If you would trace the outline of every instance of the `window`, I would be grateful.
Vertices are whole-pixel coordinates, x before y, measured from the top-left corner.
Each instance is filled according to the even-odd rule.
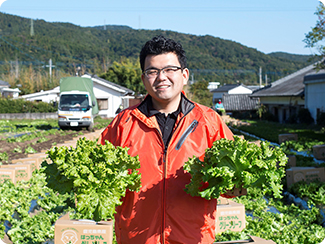
[[[99,110],[107,110],[108,108],[108,99],[97,99],[98,106]]]

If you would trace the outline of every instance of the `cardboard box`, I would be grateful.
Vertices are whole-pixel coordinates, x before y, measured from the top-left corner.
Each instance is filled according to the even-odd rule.
[[[14,168],[10,168],[0,167],[0,183],[2,183],[7,179],[11,180],[14,184],[16,183],[15,174],[15,170]]]
[[[31,164],[31,169],[32,173],[35,169],[39,169],[41,164],[43,160],[42,158],[34,158],[28,157],[30,158],[26,158],[16,159],[11,161],[12,164],[18,164],[27,163]]]
[[[296,167],[296,156],[294,155],[287,155],[288,159],[288,161],[287,165],[290,167]]]
[[[216,229],[216,233],[220,233],[225,231],[229,229],[229,230],[234,231],[241,231],[245,228],[246,224],[245,217],[245,206],[242,204],[240,204],[230,200],[228,200],[228,204],[221,204],[217,205]]]
[[[220,204],[229,204],[229,199],[224,197],[223,197],[220,196],[217,200],[217,204],[219,205]]]
[[[319,160],[324,159],[325,159],[325,144],[321,145],[317,145],[313,146],[313,154],[315,158]]]
[[[37,157],[44,158],[44,159],[47,158],[48,155],[44,152],[40,153],[35,153],[29,154],[26,156],[33,158]]]
[[[239,137],[241,139],[245,140],[245,139],[244,135],[233,135]]]
[[[255,144],[260,147],[261,145],[261,141],[259,140],[255,140],[257,141],[248,141],[248,143],[252,143]]]
[[[314,167],[293,167],[291,168],[286,170],[286,173],[287,187],[297,182],[301,181],[312,182],[310,181],[318,180],[322,182],[325,182],[325,168],[323,167],[316,168]]]
[[[297,141],[298,139],[298,135],[294,133],[290,133],[286,134],[279,134],[278,139],[279,137],[279,144],[283,143],[281,142],[290,141]]]
[[[112,244],[113,238],[113,221],[103,221],[97,222],[89,220],[73,220],[67,219],[64,217],[56,221],[55,225],[54,244],[66,244],[70,242],[72,244],[90,244],[94,243],[99,244]]]
[[[0,168],[11,168],[15,169],[15,181],[17,182],[23,180],[27,181],[31,178],[32,174],[32,165],[29,163],[16,163],[18,164],[13,164],[1,165]]]
[[[242,243],[246,244],[244,243],[261,244],[276,244],[274,241],[270,240],[266,240],[259,237],[251,236],[250,235],[251,239],[244,240],[228,241],[214,242],[214,244],[237,244]]]

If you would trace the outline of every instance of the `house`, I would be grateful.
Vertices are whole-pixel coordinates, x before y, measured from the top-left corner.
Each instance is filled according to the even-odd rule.
[[[224,94],[222,99],[224,107],[227,113],[230,112],[241,112],[257,110],[259,106],[259,98],[253,97],[255,98],[250,97],[250,94]]]
[[[96,75],[92,75],[87,73],[81,77],[92,78],[94,85],[94,93],[98,103],[99,111],[99,115],[103,117],[115,117],[115,112],[122,103],[123,108],[126,108],[132,105],[130,102],[131,99],[133,103],[134,95],[134,91],[127,88],[101,78]]]
[[[39,92],[34,93],[30,94],[23,95],[19,97],[29,101],[33,101],[40,102],[40,101],[49,103],[54,102],[58,102],[59,98],[60,89],[59,86],[51,90],[45,91],[42,90]]]
[[[315,122],[317,122],[317,116],[320,112],[325,113],[325,70],[321,70],[318,72],[314,71],[304,76],[304,80],[303,82],[305,86],[305,106],[309,111]]]
[[[209,82],[209,84],[207,88],[210,92],[211,91],[215,89],[217,89],[220,84],[220,82]]]
[[[214,105],[219,99],[222,100],[224,94],[252,94],[253,90],[248,87],[242,84],[227,84],[211,91],[213,95],[213,101]]]
[[[259,98],[261,104],[265,105],[270,113],[277,117],[280,123],[284,122],[289,119],[289,116],[296,115],[299,109],[305,107],[305,89],[304,78],[308,73],[314,72],[315,64],[312,64],[287,76],[280,79],[260,89],[254,91],[249,97],[255,98]]]
[[[134,98],[134,91],[114,83],[101,78],[96,75],[85,73],[82,77],[93,79],[94,93],[98,103],[99,111],[99,115],[103,117],[113,117],[116,115],[115,113],[119,106],[122,104],[124,108],[128,107],[137,103],[141,101]],[[48,91],[43,91],[32,94],[24,95],[20,97],[32,101],[55,102],[59,102],[60,86]]]
[[[17,88],[11,89],[13,88],[8,88],[10,87],[9,83],[8,83],[4,81],[0,80],[0,89],[1,97],[5,97],[16,98],[20,95],[19,94],[21,91]]]

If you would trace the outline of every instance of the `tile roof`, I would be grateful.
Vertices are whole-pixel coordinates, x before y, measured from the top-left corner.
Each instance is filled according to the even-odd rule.
[[[212,92],[227,92],[232,89],[237,87],[241,85],[239,84],[228,84],[224,85],[218,88],[211,91]]]
[[[257,109],[259,103],[259,99],[257,98],[252,98],[251,99],[250,94],[224,94],[222,99],[224,107],[227,112],[230,111],[248,111]]]
[[[314,71],[315,67],[315,63],[306,67],[280,79],[260,89],[254,91],[250,96],[253,97],[261,97],[284,96],[300,96],[304,94],[304,89],[305,85],[303,84],[304,78],[304,76]]]

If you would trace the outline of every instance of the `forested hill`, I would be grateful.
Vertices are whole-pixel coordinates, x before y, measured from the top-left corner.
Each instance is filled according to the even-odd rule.
[[[307,59],[293,59],[285,56],[269,55],[263,53],[235,42],[207,35],[199,36],[163,30],[136,30],[126,26],[111,26],[81,27],[69,23],[49,22],[42,20],[33,20],[33,26],[30,19],[7,14],[0,13],[0,60],[3,64],[7,61],[13,61],[17,60],[23,64],[38,66],[45,66],[50,58],[56,67],[64,70],[80,65],[93,72],[94,66],[104,62],[109,63],[120,61],[123,56],[135,61],[143,44],[149,39],[156,35],[162,34],[178,41],[183,45],[187,53],[189,70],[196,80],[201,79],[220,82],[221,84],[239,82],[246,84],[259,83],[259,68],[262,67],[263,77],[267,75],[269,82],[273,81],[308,65]]]

